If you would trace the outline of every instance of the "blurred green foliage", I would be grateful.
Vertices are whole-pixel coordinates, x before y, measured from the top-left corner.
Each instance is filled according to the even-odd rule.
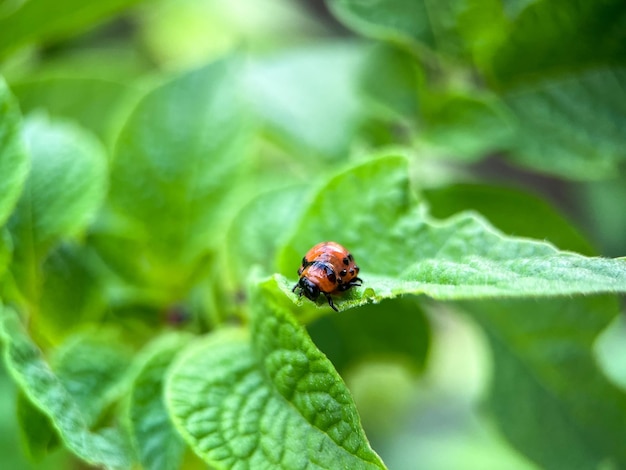
[[[620,0],[565,1],[529,0],[506,1],[350,0],[257,2],[201,0],[121,1],[29,0],[0,3],[0,330],[4,353],[0,376],[0,449],[7,468],[218,468],[320,468],[469,469],[616,469],[625,467],[626,404],[622,296],[626,291],[626,218],[622,205],[626,197],[626,5]],[[335,298],[340,313],[291,293],[300,261],[308,247],[332,239],[351,249],[361,268],[364,285]]]

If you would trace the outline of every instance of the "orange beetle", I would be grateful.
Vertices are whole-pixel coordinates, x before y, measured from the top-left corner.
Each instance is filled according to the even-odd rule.
[[[300,290],[299,295],[305,295],[308,299],[315,301],[321,293],[325,295],[331,308],[338,312],[331,298],[331,294],[345,291],[355,286],[360,286],[362,281],[358,276],[359,268],[355,263],[353,257],[346,248],[335,242],[330,241],[320,243],[311,248],[302,259],[302,264],[298,271],[300,278],[292,290],[294,292],[299,286]]]

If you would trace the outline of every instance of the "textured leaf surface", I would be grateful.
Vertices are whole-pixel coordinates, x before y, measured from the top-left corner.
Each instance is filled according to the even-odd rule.
[[[290,469],[311,466],[318,468],[384,468],[378,456],[371,450],[362,430],[350,394],[329,361],[314,345],[302,327],[270,297],[274,294],[263,287],[254,297],[255,315],[252,327],[252,340],[241,330],[221,330],[192,347],[177,360],[168,378],[166,393],[167,404],[176,426],[197,454],[217,468],[279,468]]]
[[[91,431],[88,426],[89,419],[82,411],[79,404],[45,361],[41,352],[24,331],[16,314],[7,307],[0,312],[0,332],[5,345],[4,359],[9,371],[24,393],[34,405],[50,418],[67,448],[76,455],[90,464],[101,466],[108,469],[125,469],[131,467],[131,456],[130,449],[119,429],[109,428]]]
[[[130,247],[150,260],[152,274],[174,282],[182,264],[185,269],[202,254],[219,234],[223,224],[223,211],[229,196],[233,196],[233,180],[242,166],[248,140],[248,129],[238,89],[235,66],[232,61],[224,60],[186,74],[158,88],[142,99],[131,115],[118,139],[111,178],[110,204],[113,209],[127,219],[124,236],[139,240],[138,246]]]
[[[463,304],[485,330],[493,351],[494,371],[489,398],[490,408],[503,432],[512,443],[543,468],[553,469],[566,468],[577,469],[596,468],[603,463],[619,468],[626,464],[626,448],[623,443],[626,430],[626,394],[608,381],[598,366],[593,354],[593,344],[598,335],[617,313],[617,302],[611,297],[593,297],[581,299],[556,299],[477,302]],[[539,426],[544,432],[536,432]]]
[[[541,296],[626,292],[626,263],[620,259],[593,258],[559,250],[548,243],[506,236],[476,214],[465,212],[443,221],[438,221],[411,207],[406,162],[401,158],[389,157],[368,162],[341,173],[324,185],[305,211],[280,259],[281,272],[295,273],[302,255],[310,247],[322,240],[334,239],[350,249],[361,268],[364,286],[347,292],[339,306],[354,306],[410,293],[425,294],[438,299]],[[289,293],[294,283],[277,276],[277,282],[284,292]],[[353,196],[345,196],[346,187],[351,188]],[[340,218],[327,215],[342,214]]]
[[[21,134],[21,128],[22,124],[18,104],[11,94],[4,80],[0,76],[0,176],[0,223],[0,227],[3,226],[14,207],[21,191],[29,168],[29,161],[26,150]]]
[[[179,468],[181,463],[185,445],[180,436],[173,427],[163,400],[163,390],[165,373],[170,364],[176,356],[189,342],[190,337],[180,334],[171,334],[157,339],[146,348],[141,357],[137,358],[138,370],[131,390],[128,416],[134,444],[138,454],[140,462],[145,469],[175,470]]]

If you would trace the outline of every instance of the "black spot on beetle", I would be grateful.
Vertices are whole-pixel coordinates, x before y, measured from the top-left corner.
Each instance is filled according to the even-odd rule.
[[[340,273],[340,276],[345,276],[347,274],[347,270],[346,269],[342,269]]]
[[[343,264],[345,265],[349,265],[349,261],[348,257],[344,257],[346,258],[343,258]]]
[[[349,261],[351,262],[353,261],[353,257],[352,254],[349,253],[348,256]]]

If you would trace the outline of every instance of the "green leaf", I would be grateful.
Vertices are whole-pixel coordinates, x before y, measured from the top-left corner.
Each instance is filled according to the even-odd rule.
[[[514,127],[511,116],[498,98],[487,93],[474,90],[470,92],[451,91],[444,93],[439,93],[424,89],[422,93],[424,97],[423,119],[425,123],[422,139],[448,157],[462,158],[471,161],[480,159],[492,154],[509,148],[514,135]]]
[[[552,76],[566,72],[581,71],[589,68],[612,64],[624,63],[626,46],[626,10],[621,0],[609,0],[582,2],[571,2],[567,0],[545,1],[533,1],[517,15],[511,23],[505,27],[506,33],[502,35],[502,42],[491,59],[490,70],[501,84],[508,85],[534,79],[538,76]]]
[[[54,372],[72,398],[79,407],[88,427],[95,425],[106,410],[125,390],[127,386],[125,376],[131,357],[131,352],[122,342],[116,330],[98,328],[77,333],[67,338],[65,342],[53,353],[50,362]]]
[[[503,33],[504,19],[499,2],[485,0],[469,2],[461,1],[438,2],[429,0],[377,0],[366,2],[355,0],[330,0],[329,5],[331,10],[339,20],[355,31],[366,36],[395,43],[401,43],[419,51],[425,47],[456,57],[464,57],[472,52],[483,55],[491,51]],[[427,53],[425,57],[433,58]]]
[[[105,296],[105,285],[103,280],[96,272],[93,265],[93,254],[86,246],[70,243],[63,243],[51,252],[42,265],[41,270],[41,293],[37,311],[32,313],[31,322],[31,327],[52,343],[56,343],[69,334],[74,333],[81,324],[97,321],[102,317],[107,307]]]
[[[23,194],[9,223],[15,246],[13,271],[21,287],[33,300],[38,286],[38,265],[52,247],[62,238],[74,236],[82,230],[92,218],[104,199],[107,173],[106,155],[102,146],[93,136],[74,126],[66,123],[51,123],[39,117],[26,121],[25,134],[32,160],[32,167]]]
[[[407,365],[415,372],[421,372],[426,364],[431,340],[429,323],[415,297],[404,297],[383,302],[378,305],[367,305],[344,312],[340,315],[326,315],[311,323],[307,328],[314,342],[328,357],[339,373],[343,375],[349,368],[367,360],[386,359],[396,360]]]
[[[304,169],[310,171],[311,167],[324,168],[316,166],[321,162],[346,158],[364,112],[357,93],[356,74],[364,56],[365,48],[352,42],[335,42],[323,45],[302,47],[252,61],[245,71],[246,91],[269,134],[277,140],[292,154],[300,157],[306,165]],[[293,157],[289,163],[293,166]]]
[[[41,352],[27,335],[14,311],[5,307],[0,313],[0,334],[5,345],[4,358],[7,368],[23,392],[34,405],[50,418],[67,448],[87,463],[110,469],[128,469],[131,465],[131,456],[129,448],[119,429],[107,428],[91,432],[88,425],[89,418],[84,414],[79,405],[59,378],[52,371],[44,359]]]
[[[437,221],[411,206],[406,161],[397,157],[388,157],[361,164],[336,175],[318,190],[318,194],[304,211],[301,219],[279,259],[280,272],[295,273],[303,253],[316,243],[328,239],[334,239],[350,249],[361,268],[360,276],[364,281],[363,287],[349,290],[337,307],[343,309],[405,294],[425,294],[437,299],[460,299],[494,297],[521,297],[626,292],[626,263],[619,259],[593,258],[558,250],[548,243],[506,236],[486,222],[482,217],[472,213],[462,213],[443,221]],[[277,276],[277,286],[295,300],[297,295],[290,293],[293,282]],[[328,214],[342,214],[333,218]]]
[[[117,144],[111,178],[110,207],[125,219],[122,238],[134,240],[138,266],[144,257],[150,265],[148,272],[162,283],[175,286],[186,280],[182,278],[222,233],[225,216],[224,212],[236,191],[232,190],[238,173],[242,168],[249,141],[249,127],[237,84],[237,69],[232,60],[222,60],[186,74],[158,88],[143,98],[133,112],[121,133]]]
[[[433,47],[435,39],[431,23],[432,19],[429,14],[427,5],[422,1],[398,0],[376,0],[365,3],[354,0],[333,0],[328,3],[332,12],[345,24],[361,34],[379,39],[396,40],[407,42],[417,41]]]
[[[241,329],[223,329],[201,341],[183,353],[172,367],[166,386],[166,401],[175,424],[193,450],[207,462],[218,468],[280,468],[289,469],[310,466],[322,468],[385,468],[378,456],[371,450],[362,430],[351,396],[330,362],[314,345],[304,330],[279,303],[263,283],[254,294],[253,304],[254,312],[251,340]]]
[[[581,210],[590,238],[595,241],[603,253],[613,256],[623,256],[626,251],[622,234],[626,232],[626,212],[620,210],[620,205],[614,202],[626,199],[626,174],[621,174],[612,179],[590,182],[580,186],[580,190],[576,195],[576,204]]]
[[[21,118],[18,104],[11,94],[4,80],[0,76],[0,175],[3,175],[0,179],[0,227],[4,226],[18,199],[28,172],[29,166],[28,155],[21,134]]]
[[[185,446],[183,441],[172,425],[163,400],[163,390],[165,373],[173,360],[189,341],[189,336],[181,334],[171,334],[159,338],[149,345],[145,349],[137,360],[137,367],[138,371],[131,390],[128,417],[132,436],[142,467],[148,470],[155,469],[178,469],[181,463]]]
[[[268,275],[275,270],[275,254],[285,236],[288,229],[298,216],[305,196],[305,186],[293,186],[264,193],[254,198],[251,202],[244,206],[233,220],[226,240],[229,265],[235,278],[242,282],[246,281],[252,266],[259,266],[263,269],[263,273]],[[267,216],[272,213],[272,217]]]
[[[59,437],[49,417],[36,408],[23,393],[19,393],[17,397],[17,414],[19,425],[21,440],[29,458],[36,461],[40,460],[48,454],[53,449],[59,445]]]
[[[94,23],[101,21],[126,7],[138,2],[138,0],[109,0],[98,2],[83,2],[76,0],[65,0],[52,4],[46,0],[30,0],[21,4],[16,8],[0,17],[0,56],[13,52],[18,47],[37,41],[47,41],[58,38],[63,38],[77,32],[84,31]]]
[[[334,240],[351,250],[363,269],[369,268],[370,262],[363,259],[366,255],[372,262],[383,259],[391,245],[382,242],[390,237],[390,229],[410,208],[414,199],[408,188],[408,172],[406,159],[399,157],[385,157],[353,167],[334,176],[327,182],[318,188],[311,201],[301,211],[299,218],[278,257],[278,271],[284,274],[295,275],[303,255],[314,245],[324,240]]]
[[[468,85],[443,85],[435,80],[428,79],[427,66],[420,67],[417,57],[396,47],[377,47],[368,57],[363,68],[361,84],[366,97],[376,105],[372,109],[396,126],[400,125],[405,127],[409,134],[420,146],[427,145],[427,150],[443,157],[473,161],[509,148],[514,135],[513,117],[497,96]],[[398,145],[397,129],[393,136],[392,145]],[[415,146],[416,142],[409,140],[408,145]],[[384,76],[380,75],[379,70],[385,70]]]
[[[493,351],[494,369],[488,403],[504,435],[518,448],[543,468],[587,469],[601,467],[620,468],[626,464],[626,451],[623,440],[626,429],[626,394],[608,381],[598,366],[593,353],[594,340],[617,313],[617,300],[609,297],[590,297],[581,299],[517,300],[464,303],[463,307],[469,311],[484,329]],[[544,431],[538,433],[538,426]]]
[[[420,118],[420,105],[418,98],[418,90],[420,83],[424,80],[423,73],[414,55],[395,47],[378,46],[369,51],[359,76],[361,88],[369,100],[379,108],[381,113],[406,120],[411,124],[415,125]],[[377,73],[381,70],[385,70],[384,74]]]
[[[0,278],[1,280],[8,266],[12,256],[13,246],[12,240],[10,234],[8,230],[0,227]]]
[[[23,114],[44,109],[54,118],[70,119],[96,134],[102,141],[107,143],[112,142],[115,133],[120,127],[122,109],[132,90],[129,86],[114,81],[86,78],[66,78],[55,77],[28,80],[12,84],[13,93],[19,101]]]
[[[478,184],[458,184],[451,186],[423,191],[425,199],[429,202],[430,212],[435,218],[443,219],[465,210],[474,210],[487,218],[490,222],[508,235],[528,237],[548,241],[563,250],[572,251],[587,255],[593,255],[597,252],[582,236],[563,215],[559,214],[552,206],[537,196],[515,189]]]
[[[626,150],[623,144],[623,130],[626,125],[626,87],[626,67],[592,69],[558,78],[547,78],[511,91],[504,95],[504,100],[513,112],[517,134],[513,142],[512,158],[521,164],[542,171],[573,179],[586,180],[612,177],[626,160]]]

